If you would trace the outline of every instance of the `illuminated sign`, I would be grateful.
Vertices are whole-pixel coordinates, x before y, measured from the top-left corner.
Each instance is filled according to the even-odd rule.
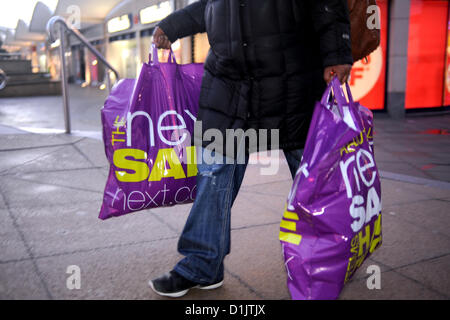
[[[130,16],[126,14],[119,17],[115,17],[115,18],[109,20],[107,24],[107,28],[109,33],[113,33],[129,29],[131,28],[131,23]]]
[[[447,38],[446,59],[446,66],[444,71],[445,75],[444,86],[444,98],[443,105],[446,106],[450,105],[450,8],[449,6],[449,11],[447,29],[448,27],[447,34]]]
[[[154,5],[143,9],[139,11],[141,25],[142,24],[146,24],[156,22],[161,20],[168,16],[172,11],[172,9],[169,1],[165,1],[158,4],[159,5]]]
[[[352,70],[350,82],[353,98],[358,101],[365,97],[376,85],[382,72],[383,66],[383,51],[381,45],[372,53],[365,59],[363,59],[354,63]]]

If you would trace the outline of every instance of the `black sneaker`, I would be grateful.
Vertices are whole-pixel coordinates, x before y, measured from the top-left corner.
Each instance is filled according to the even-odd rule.
[[[210,285],[201,285],[197,283],[191,281],[183,277],[174,271],[170,271],[169,273],[162,276],[156,279],[148,281],[150,286],[158,295],[165,296],[175,298],[180,297],[184,295],[192,288],[196,288],[206,290],[214,289],[219,287],[223,285],[223,280]]]

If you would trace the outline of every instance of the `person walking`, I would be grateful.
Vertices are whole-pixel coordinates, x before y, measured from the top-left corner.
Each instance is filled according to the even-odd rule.
[[[159,23],[153,34],[153,43],[159,48],[169,49],[172,43],[181,38],[207,32],[210,48],[205,62],[197,118],[202,124],[202,137],[194,135],[195,145],[199,147],[199,156],[215,155],[216,150],[208,150],[209,142],[202,139],[203,133],[210,129],[218,130],[227,138],[228,129],[265,129],[279,132],[279,141],[265,148],[283,150],[293,178],[299,166],[315,103],[322,95],[328,82],[336,75],[343,84],[347,81],[353,64],[351,47],[349,14],[346,0],[200,0],[172,13]],[[222,160],[211,164],[202,162],[198,164],[196,197],[178,243],[178,250],[184,257],[168,273],[149,281],[150,287],[159,295],[171,297],[183,297],[191,288],[212,289],[222,286],[224,278],[224,258],[230,251],[230,224],[231,208],[241,186],[250,152],[263,151],[258,144],[248,146],[245,152],[244,161],[238,161],[228,149],[217,157]]]

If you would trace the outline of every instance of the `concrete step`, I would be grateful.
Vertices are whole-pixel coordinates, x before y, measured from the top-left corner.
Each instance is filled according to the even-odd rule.
[[[23,74],[17,74],[7,75],[8,79],[8,85],[15,84],[31,82],[39,81],[43,81],[48,82],[50,79],[50,74],[46,73],[25,73]]]
[[[6,87],[2,90],[0,90],[0,97],[15,97],[34,96],[57,95],[61,95],[61,81],[56,81],[41,79],[41,80],[21,82],[15,83],[8,83]]]
[[[14,74],[19,74],[32,73],[31,62],[30,60],[0,60],[0,69],[1,69],[9,76],[13,75]]]

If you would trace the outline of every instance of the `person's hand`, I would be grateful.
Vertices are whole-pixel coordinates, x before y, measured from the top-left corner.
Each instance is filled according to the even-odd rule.
[[[156,27],[153,33],[153,41],[152,41],[156,46],[159,49],[170,49],[171,45],[171,43],[166,35],[162,29],[158,27]]]
[[[344,84],[348,80],[351,71],[352,65],[346,64],[344,65],[338,65],[326,67],[324,71],[324,80],[325,80],[327,84],[331,81],[334,76],[337,75],[338,79],[340,80],[341,84]]]

